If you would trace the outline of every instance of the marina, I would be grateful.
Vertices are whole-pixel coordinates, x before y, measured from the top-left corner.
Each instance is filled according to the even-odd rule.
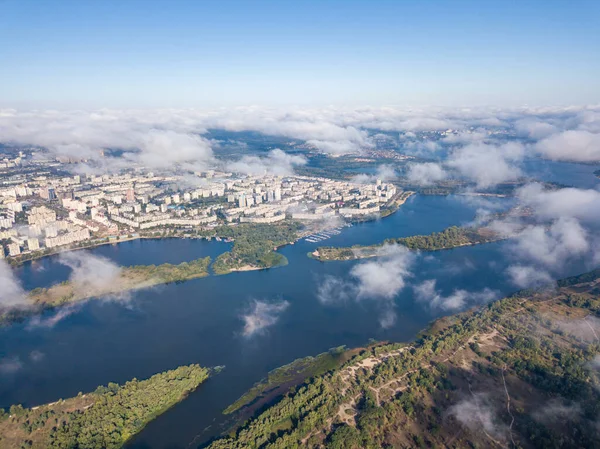
[[[343,229],[343,228],[353,226],[350,224],[344,224],[346,225],[325,231],[318,232],[305,237],[304,241],[311,243],[317,243],[328,239],[334,236],[340,235]]]

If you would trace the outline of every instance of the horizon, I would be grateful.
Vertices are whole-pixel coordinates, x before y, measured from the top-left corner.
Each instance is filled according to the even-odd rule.
[[[599,0],[488,0],[0,0],[0,425],[1,449],[93,448],[162,449],[474,447],[539,448],[600,447],[600,113]]]

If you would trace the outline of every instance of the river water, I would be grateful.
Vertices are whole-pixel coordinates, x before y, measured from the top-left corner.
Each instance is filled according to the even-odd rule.
[[[327,275],[347,280],[356,261],[320,263],[305,256],[319,244],[301,241],[280,250],[289,259],[289,265],[273,269],[210,277],[136,292],[128,301],[90,300],[60,321],[51,320],[56,312],[47,315],[43,325],[33,326],[31,322],[0,329],[0,356],[19,364],[19,368],[0,373],[0,407],[16,403],[32,406],[89,391],[109,382],[123,382],[134,377],[141,378],[184,364],[198,363],[206,367],[224,365],[225,369],[210,379],[187,399],[148,425],[127,447],[134,448],[172,449],[198,446],[219,433],[225,420],[220,412],[270,371],[297,358],[317,354],[339,345],[360,346],[372,338],[380,340],[407,341],[434,319],[451,312],[432,308],[416,301],[411,286],[428,279],[436,279],[441,293],[447,295],[458,287],[472,292],[491,287],[500,296],[516,290],[502,273],[511,262],[505,243],[495,243],[419,255],[411,268],[407,286],[395,297],[396,323],[385,330],[379,323],[380,308],[377,301],[349,301],[344,304],[324,305],[317,299],[317,289]],[[511,201],[498,199],[486,204],[464,197],[413,196],[398,212],[383,220],[356,225],[320,244],[335,245],[370,244],[386,238],[440,231],[449,226],[469,223],[482,206],[508,207]],[[122,265],[179,262],[209,255],[213,257],[228,249],[228,244],[214,241],[166,239],[133,241],[91,249],[91,253],[105,256]],[[59,263],[55,256],[21,266],[16,272],[26,288],[43,287],[68,278],[71,269]],[[281,313],[278,321],[264,332],[248,338],[242,334],[244,323],[242,317],[254,301],[289,301],[289,307]],[[571,266],[568,275],[581,271],[581,267]]]

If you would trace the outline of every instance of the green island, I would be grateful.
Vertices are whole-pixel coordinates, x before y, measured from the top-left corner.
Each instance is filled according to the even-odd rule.
[[[279,247],[294,242],[298,237],[302,224],[292,221],[278,224],[243,224],[235,226],[223,226],[218,228],[213,232],[217,237],[234,240],[233,249],[218,256],[211,267],[216,274],[225,274],[235,271],[241,271],[254,270],[286,265],[288,259],[275,251]]]
[[[54,285],[48,288],[37,288],[29,292],[28,298],[31,303],[32,307],[19,309],[11,309],[4,311],[0,318],[0,323],[9,323],[20,320],[33,314],[39,313],[45,309],[57,307],[95,297],[120,294],[130,291],[167,283],[178,282],[204,277],[209,275],[210,256],[175,265],[166,263],[159,265],[143,265],[123,267],[115,277],[104,282],[80,284],[72,281],[65,281]]]
[[[437,320],[410,345],[396,344],[373,345],[360,350],[339,367],[296,386],[229,435],[213,441],[208,447],[212,449],[260,448],[264,449],[317,448],[350,449],[434,447],[464,448],[491,447],[546,448],[597,447],[597,422],[600,409],[600,381],[597,363],[600,351],[600,341],[597,333],[600,310],[600,268],[592,272],[560,281],[553,291],[523,291],[475,310]]]
[[[402,245],[412,250],[432,251],[455,248],[462,246],[480,244],[495,241],[501,238],[497,233],[488,228],[483,227],[479,228],[469,228],[453,226],[441,232],[433,233],[429,235],[421,235],[399,238],[386,239],[383,243],[372,245],[356,245],[349,247],[318,247],[314,252],[309,253],[309,257],[322,261],[363,259],[362,258],[375,257],[383,246],[397,244]]]
[[[12,405],[9,411],[0,410],[0,446],[4,449],[19,449],[23,448],[42,449],[51,448],[114,449],[119,448],[134,435],[142,430],[146,424],[185,398],[210,376],[210,370],[193,364],[156,374],[145,380],[134,379],[122,385],[114,383],[98,387],[93,393],[81,394],[75,397],[32,408],[24,408],[20,405]]]

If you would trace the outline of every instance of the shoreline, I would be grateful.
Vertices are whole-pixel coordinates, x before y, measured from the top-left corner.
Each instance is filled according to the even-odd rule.
[[[325,262],[348,261],[366,259],[373,258],[378,256],[378,254],[363,255],[359,257],[350,258],[344,259],[338,258],[334,258],[320,259],[318,255],[318,251],[316,248],[315,251],[307,253],[307,256],[312,259],[316,260],[320,262]],[[445,251],[468,246],[472,246],[485,244],[492,243],[503,240],[505,239],[498,239],[484,242],[465,243],[450,247],[433,249],[416,249],[414,250],[410,248],[406,247],[409,251],[421,251],[426,252]],[[378,249],[383,247],[386,245],[383,244],[372,247]]]
[[[213,237],[172,235],[164,236],[148,236],[139,234],[135,236],[124,237],[120,236],[116,239],[111,241],[109,237],[102,237],[97,239],[92,243],[80,246],[66,246],[47,253],[31,253],[25,254],[29,257],[21,257],[21,255],[16,258],[9,256],[5,258],[8,264],[14,267],[20,266],[27,262],[37,260],[67,252],[94,248],[110,244],[117,244],[137,240],[160,240],[172,238],[181,239],[203,239],[208,241],[212,241]],[[393,200],[395,208],[388,214],[367,219],[368,220],[358,220],[357,223],[367,222],[385,218],[390,216],[397,212],[402,205],[411,197],[417,193],[413,191],[405,191],[400,194],[400,198]],[[296,239],[283,245],[274,248],[276,250],[287,245],[292,244],[313,233],[307,230],[303,233],[299,233]],[[235,270],[238,271],[251,271],[249,270]],[[353,220],[348,221],[353,223]],[[262,269],[257,267],[256,269]]]

